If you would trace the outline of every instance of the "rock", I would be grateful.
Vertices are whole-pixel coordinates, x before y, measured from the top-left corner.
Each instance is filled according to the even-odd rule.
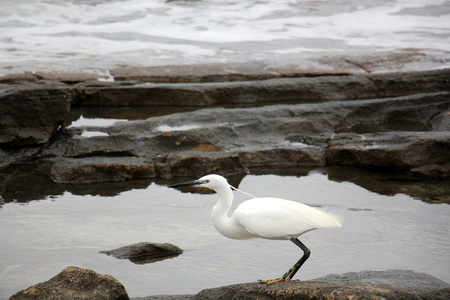
[[[188,300],[193,299],[194,295],[188,294],[179,294],[175,295],[156,295],[144,297],[136,297],[130,299],[132,300]]]
[[[357,165],[369,167],[388,168],[412,172],[413,173],[426,175],[428,177],[447,177],[450,173],[450,132],[446,131],[442,132],[402,132],[374,133],[358,135],[354,134],[337,134],[330,143],[327,155],[327,163],[333,165]]]
[[[121,247],[117,249],[104,251],[99,251],[102,253],[113,256],[119,259],[128,259],[132,262],[138,264],[142,264],[151,263],[162,260],[175,257],[183,253],[183,250],[176,246],[168,243],[158,243],[141,242],[132,245]]]
[[[129,299],[124,286],[110,275],[101,275],[91,270],[74,267],[66,267],[62,272],[45,282],[39,283],[15,294],[8,299],[13,300],[61,300],[65,299],[70,300],[76,299],[97,300],[125,300]]]
[[[431,178],[448,177],[450,164],[447,149],[450,97],[448,81],[450,69],[418,72],[364,74],[340,76],[295,77],[299,69],[293,66],[263,66],[258,65],[236,66],[227,71],[223,65],[211,66],[197,74],[214,74],[210,69],[221,68],[227,72],[252,75],[256,74],[273,75],[270,79],[254,81],[140,84],[128,81],[116,82],[89,81],[70,85],[42,80],[22,86],[10,85],[12,92],[6,89],[3,94],[9,102],[7,109],[0,111],[8,117],[0,119],[0,168],[21,161],[47,162],[50,169],[42,171],[59,183],[85,183],[152,178],[170,179],[174,177],[199,176],[209,173],[228,175],[252,172],[281,172],[285,169],[310,166],[349,165],[392,169]],[[62,128],[61,124],[68,124],[67,110],[70,103],[74,105],[139,106],[167,105],[177,106],[234,105],[234,108],[211,108],[152,117],[148,119],[118,123],[108,127],[78,127]],[[26,104],[33,99],[42,107],[34,116]],[[85,136],[84,131],[99,131],[102,136]],[[44,99],[49,99],[60,104],[46,107]],[[181,75],[189,75],[189,67],[181,67]],[[169,68],[166,76],[174,76],[174,71]],[[164,73],[162,67],[152,72]],[[25,111],[23,120],[18,110]],[[15,119],[20,120],[21,124],[14,125]],[[63,110],[57,108],[62,104],[66,105]],[[17,113],[6,113],[9,108]]]
[[[364,283],[344,283],[340,282],[336,283],[301,281],[296,280],[289,282],[280,284],[266,285],[258,283],[252,283],[238,284],[204,290],[195,295],[194,300],[217,300],[238,299],[242,300],[253,299],[262,299],[267,300],[272,299],[276,300],[329,299],[343,300],[352,299],[384,299],[395,300],[406,299],[417,300],[421,299],[419,296],[407,291],[384,284]]]
[[[80,99],[79,104],[86,106],[127,106],[131,107],[148,106],[188,106],[201,107],[215,105],[255,105],[279,103],[299,103],[343,100],[370,99],[388,97],[396,97],[415,94],[449,91],[448,78],[450,74],[450,69],[432,71],[344,76],[328,76],[280,78],[272,78],[263,80],[249,81],[202,83],[171,83],[149,84],[145,85],[128,82],[107,83],[99,85],[83,84],[79,85]]]
[[[203,290],[192,298],[197,300],[214,299],[297,299],[408,299],[448,299],[450,296],[450,284],[444,282],[430,275],[407,270],[388,270],[386,271],[367,271],[346,273],[341,275],[333,274],[329,275],[309,281],[303,281],[295,280],[290,282],[274,284],[268,286],[260,283],[248,283],[238,284]]]
[[[0,84],[15,84],[20,83],[35,82],[39,80],[39,77],[29,72],[25,72],[27,73],[17,74],[13,74],[2,76],[0,76]]]
[[[119,161],[115,158],[98,156],[99,157],[93,157],[78,159],[67,159],[58,161],[53,164],[51,171],[52,177],[56,182],[63,183],[90,183],[108,181],[121,181],[142,178],[155,178],[155,170],[153,164],[145,162],[142,158],[136,158],[122,157]]]
[[[433,66],[439,67],[444,61],[426,54],[414,51],[405,51],[401,52],[379,52],[371,54],[348,54],[323,56],[305,55],[303,60],[286,63],[263,61],[255,61],[244,64],[232,63],[216,63],[208,64],[176,65],[112,69],[111,74],[116,81],[134,81],[160,83],[189,83],[212,82],[252,81],[276,78],[314,77],[328,75],[349,75],[412,71],[424,70],[419,66],[427,64],[427,68],[431,70]]]
[[[409,270],[401,270],[393,269],[395,270],[377,271],[372,271],[350,272],[339,275],[337,274],[332,274],[315,279],[313,281],[336,282],[365,282],[386,284],[418,294],[435,290],[448,289],[450,288],[450,284],[430,275]]]
[[[37,72],[33,74],[39,78],[39,79],[44,80],[48,80],[57,81],[69,84],[74,84],[82,82],[90,81],[99,80],[103,79],[104,80],[109,78],[105,75],[101,75],[97,74],[71,72],[65,73],[57,72],[59,73],[51,72]]]
[[[13,147],[20,147],[46,143],[57,131],[69,114],[72,97],[71,91],[64,86],[54,83],[45,87],[33,85],[8,86],[0,90],[0,147],[4,146]]]
[[[450,131],[450,111],[446,110],[448,111],[444,111],[438,114],[430,120],[430,123],[434,131]]]
[[[281,171],[286,168],[333,165],[358,165],[368,167],[391,168],[432,177],[447,177],[449,158],[447,149],[448,131],[433,131],[432,120],[450,105],[449,92],[393,98],[305,104],[264,106],[255,108],[214,108],[191,111],[116,124],[108,127],[91,129],[104,132],[106,136],[81,137],[81,128],[66,128],[39,154],[53,162],[50,173],[55,182],[80,183],[107,181],[119,181],[144,178],[198,177],[208,173],[219,173],[224,175],[241,174],[249,172]]]
[[[157,165],[158,174],[165,179],[171,179],[174,177],[198,177],[210,173],[224,174],[233,175],[246,173],[247,170],[240,160],[238,155],[232,154],[203,153],[187,152],[188,153],[176,154],[172,154],[165,157]]]

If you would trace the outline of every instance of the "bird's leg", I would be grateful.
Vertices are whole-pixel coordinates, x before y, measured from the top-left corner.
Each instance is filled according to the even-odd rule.
[[[294,276],[303,264],[309,257],[311,252],[301,241],[296,238],[291,238],[290,240],[299,247],[301,248],[304,253],[303,255],[297,263],[292,267],[281,277],[276,279],[268,280],[259,280],[258,282],[262,283],[266,283],[268,285],[279,282],[283,282],[290,281]]]
[[[290,240],[299,247],[301,248],[304,253],[304,254],[296,264],[290,269],[290,273],[288,277],[289,280],[291,280],[303,264],[309,257],[311,253],[311,252],[301,241],[296,238],[291,238]]]

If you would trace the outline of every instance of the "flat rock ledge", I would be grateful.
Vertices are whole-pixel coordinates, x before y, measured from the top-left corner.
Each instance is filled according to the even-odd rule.
[[[25,74],[0,78],[0,170],[23,164],[35,164],[35,171],[59,183],[81,184],[151,178],[170,180],[176,177],[196,177],[209,173],[225,175],[272,172],[289,168],[347,165],[382,169],[417,175],[427,179],[448,178],[450,174],[450,69],[445,69],[445,63],[416,53],[386,53],[376,56],[315,58],[313,69],[307,63],[286,65],[246,64],[242,65],[174,66],[120,70],[113,71],[116,82],[95,81],[93,77],[73,74]],[[70,127],[72,107],[119,107],[165,107],[173,112],[167,115],[157,114],[145,120],[135,120],[104,127]],[[0,171],[0,181],[9,176],[10,171]],[[433,63],[431,71],[425,69],[430,58]]]

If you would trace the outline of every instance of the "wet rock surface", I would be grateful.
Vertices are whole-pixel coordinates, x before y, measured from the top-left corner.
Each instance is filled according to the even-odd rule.
[[[195,295],[180,295],[180,297],[168,295],[151,296],[142,298],[131,298],[135,300],[204,299],[308,299],[428,299],[447,299],[450,295],[450,285],[432,276],[407,270],[389,270],[385,271],[367,271],[346,273],[341,275],[334,274],[308,281],[301,281],[295,280],[290,282],[274,284],[269,286],[258,283],[244,283],[203,290]]]
[[[57,182],[75,184],[155,178],[196,177],[209,173],[234,174],[276,172],[286,168],[346,165],[393,170],[429,178],[447,178],[450,171],[449,135],[450,69],[425,70],[428,63],[435,67],[440,61],[419,53],[389,53],[361,56],[317,57],[305,62],[288,64],[252,63],[239,65],[177,66],[112,70],[111,74],[117,79],[112,82],[95,80],[88,74],[37,74],[9,75],[0,79],[2,109],[0,113],[0,168],[4,169],[23,162],[35,164],[37,172]],[[137,120],[105,126],[63,127],[70,124],[70,108],[95,106],[107,109],[113,107],[156,107],[152,116],[145,120]]]
[[[119,259],[128,259],[132,262],[138,264],[142,264],[151,263],[162,260],[175,257],[183,253],[183,250],[176,246],[172,244],[166,243],[156,243],[142,242],[122,247],[113,250],[99,251],[102,253],[113,256]]]
[[[40,300],[73,299],[112,300],[125,300],[129,299],[128,295],[123,285],[110,275],[101,275],[91,270],[74,267],[68,267],[57,275],[45,282],[39,283],[15,294],[8,299],[13,300],[23,300],[27,299]]]
[[[253,108],[211,108],[127,122],[104,128],[93,128],[109,135],[89,138],[81,137],[79,129],[66,129],[64,134],[51,145],[42,151],[41,156],[54,161],[50,175],[55,181],[76,183],[102,181],[116,181],[139,178],[169,178],[186,176],[200,176],[206,173],[241,174],[248,170],[261,172],[276,168],[336,165],[353,165],[391,169],[403,172],[410,172],[430,178],[446,178],[450,172],[449,157],[449,130],[433,130],[432,122],[437,115],[447,110],[450,104],[450,92],[441,92],[403,97],[352,101],[265,106]]]

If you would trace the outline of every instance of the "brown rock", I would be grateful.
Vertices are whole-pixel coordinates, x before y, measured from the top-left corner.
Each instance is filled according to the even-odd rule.
[[[110,275],[101,275],[91,270],[74,267],[68,267],[60,273],[49,280],[32,286],[25,290],[21,291],[10,297],[10,300],[76,300],[84,299],[89,300],[128,300],[129,298],[123,285]]]

